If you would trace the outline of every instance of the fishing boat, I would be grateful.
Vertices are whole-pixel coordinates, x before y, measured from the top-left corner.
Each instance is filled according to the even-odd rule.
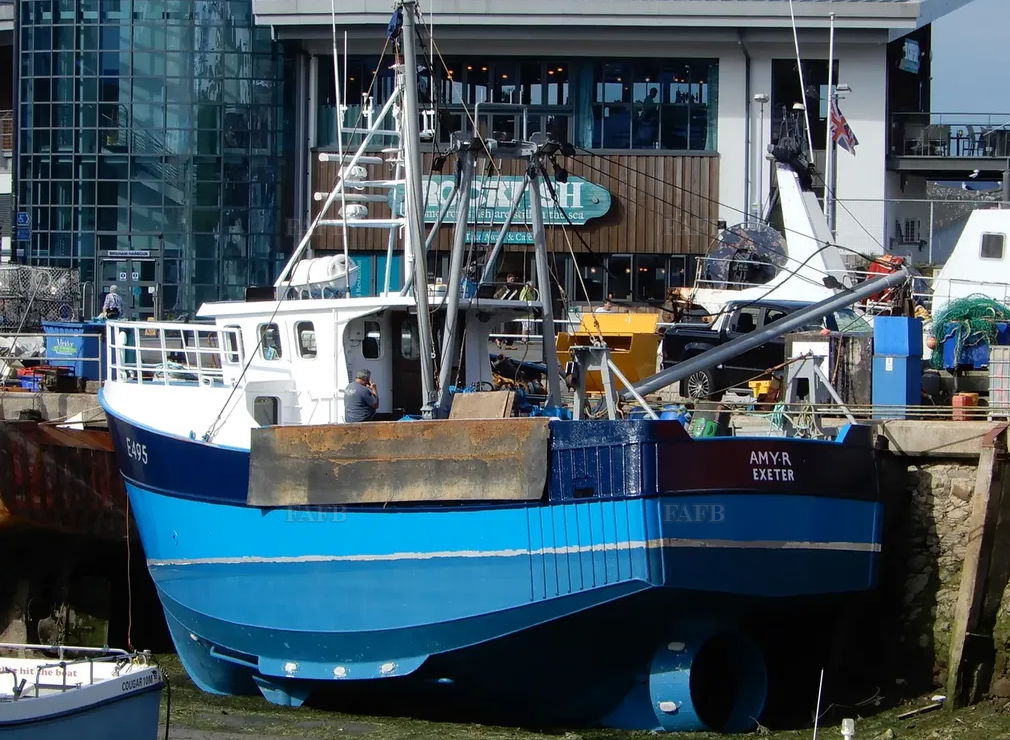
[[[535,314],[553,325],[551,301],[494,299],[480,286],[463,291],[467,224],[475,161],[489,152],[525,160],[534,227],[538,296],[552,294],[541,209],[553,186],[546,168],[560,146],[549,139],[504,142],[458,131],[452,138],[457,170],[457,217],[449,273],[440,290],[430,289],[425,267],[417,75],[414,58],[416,2],[402,0],[389,27],[396,50],[397,87],[381,111],[349,130],[364,141],[356,151],[337,151],[341,176],[272,289],[245,301],[204,304],[195,323],[110,322],[106,344],[110,375],[101,395],[149,568],[182,663],[198,687],[215,694],[260,693],[274,703],[298,706],[316,689],[395,681],[399,687],[464,687],[494,697],[499,709],[533,708],[554,721],[654,730],[748,730],[762,713],[769,683],[759,615],[786,610],[777,627],[803,617],[801,604],[837,602],[874,587],[881,546],[883,508],[875,474],[874,440],[866,427],[850,426],[831,441],[772,438],[691,438],[678,420],[659,420],[648,407],[638,419],[592,418],[583,393],[566,407],[553,332],[542,335],[546,401],[519,417],[510,391],[495,389],[487,339],[498,325]],[[347,253],[306,258],[314,228],[385,228],[405,267],[406,289],[349,298],[355,271]],[[368,371],[378,391],[376,421],[344,421],[358,371]],[[586,377],[578,357],[606,358],[605,348],[572,346],[573,376]],[[397,142],[378,155],[365,147],[377,131]],[[393,207],[375,218],[362,210],[390,199]]]
[[[51,653],[52,657],[0,657],[0,736],[19,740],[108,740],[124,737],[153,739],[157,737],[160,697],[164,683],[160,670],[146,654],[96,648],[15,644],[0,644],[0,651]]]

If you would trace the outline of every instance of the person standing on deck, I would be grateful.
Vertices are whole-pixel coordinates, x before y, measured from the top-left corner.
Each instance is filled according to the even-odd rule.
[[[103,303],[103,307],[101,315],[105,318],[110,319],[117,319],[122,315],[123,305],[122,297],[118,293],[118,286],[114,284],[109,287],[109,292],[106,296]]]
[[[344,420],[349,423],[369,421],[375,416],[378,403],[377,387],[370,381],[370,370],[359,370],[356,374],[355,380],[346,388],[344,398]]]

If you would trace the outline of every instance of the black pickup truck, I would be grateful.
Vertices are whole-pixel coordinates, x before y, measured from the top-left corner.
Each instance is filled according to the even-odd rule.
[[[728,302],[711,323],[680,323],[667,328],[662,341],[663,367],[668,368],[731,340],[761,328],[811,304],[797,301],[771,300]],[[693,398],[717,398],[726,390],[743,385],[761,375],[768,369],[784,362],[785,339],[780,336],[726,361],[719,366],[697,371],[680,382],[680,395]],[[842,309],[824,318],[791,330],[792,332],[817,331],[825,328],[832,331],[867,332],[872,330],[869,324],[850,309]]]

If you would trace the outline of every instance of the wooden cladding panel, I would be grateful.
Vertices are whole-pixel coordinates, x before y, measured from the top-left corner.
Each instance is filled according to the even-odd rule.
[[[573,232],[568,235],[574,252],[677,254],[704,254],[717,234],[718,206],[718,156],[620,155],[584,155],[558,160],[570,173],[607,189],[612,194],[611,210],[601,218],[591,220],[584,226],[576,228],[589,248]],[[385,251],[389,232],[376,229],[355,229],[350,247],[355,250]],[[319,162],[314,156],[313,190],[328,191],[336,180],[340,168],[335,162]],[[323,250],[342,250],[340,228],[320,229],[313,238],[313,248]],[[558,227],[547,227],[548,246],[553,251],[568,252],[563,230]],[[505,159],[500,165],[503,176],[522,176],[525,162]],[[443,229],[438,238],[438,249],[445,250],[451,246],[451,229]],[[382,204],[368,204],[372,217],[389,217],[389,208]],[[369,177],[390,177],[389,167],[369,165]],[[446,163],[443,174],[452,174],[452,160]],[[337,218],[339,202],[326,217]],[[313,214],[317,214],[322,202],[314,202]],[[506,248],[521,251],[525,247],[514,245]],[[424,166],[428,167],[431,155],[426,155]]]

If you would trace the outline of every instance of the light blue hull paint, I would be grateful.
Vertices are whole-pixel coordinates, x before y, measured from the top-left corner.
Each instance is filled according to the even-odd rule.
[[[160,690],[141,693],[135,693],[123,698],[83,709],[79,712],[15,725],[4,723],[0,712],[0,736],[6,740],[121,740],[125,738],[140,740],[156,740],[158,733],[159,710],[161,694]]]
[[[642,729],[729,729],[761,712],[766,689],[761,658],[740,647],[719,678],[737,698],[729,712],[694,692],[694,674],[713,679],[706,644],[723,634],[745,646],[748,616],[799,606],[873,588],[883,521],[866,430],[843,443],[736,439],[691,441],[678,423],[551,422],[551,475],[543,501],[530,504],[432,504],[427,506],[260,508],[245,505],[248,452],[170,436],[125,420],[106,408],[151,571],[182,663],[202,690],[227,694],[259,691],[272,702],[297,706],[321,681],[337,686],[349,680],[398,677],[416,689],[444,677],[510,711],[523,706],[547,722],[597,723]],[[787,453],[794,474],[786,485],[770,484],[761,469]],[[673,716],[656,708],[671,696],[684,711]],[[694,643],[681,657],[665,654],[686,638]]]
[[[335,667],[344,666],[346,679],[405,674],[419,666],[426,657],[494,639],[651,588],[765,597],[825,593],[827,583],[836,592],[865,590],[873,583],[877,554],[872,547],[879,539],[879,505],[871,502],[808,497],[731,495],[678,497],[673,515],[667,498],[446,511],[321,513],[284,509],[268,511],[174,498],[127,485],[152,575],[167,610],[183,628],[212,644],[243,655],[267,675],[333,680]],[[720,521],[677,521],[677,512],[711,512],[712,505],[721,506]],[[855,533],[858,539],[837,546],[863,545],[866,550],[816,549]],[[793,549],[760,546],[792,535]],[[397,662],[395,671],[380,673],[381,663]],[[297,672],[283,669],[296,662]]]

